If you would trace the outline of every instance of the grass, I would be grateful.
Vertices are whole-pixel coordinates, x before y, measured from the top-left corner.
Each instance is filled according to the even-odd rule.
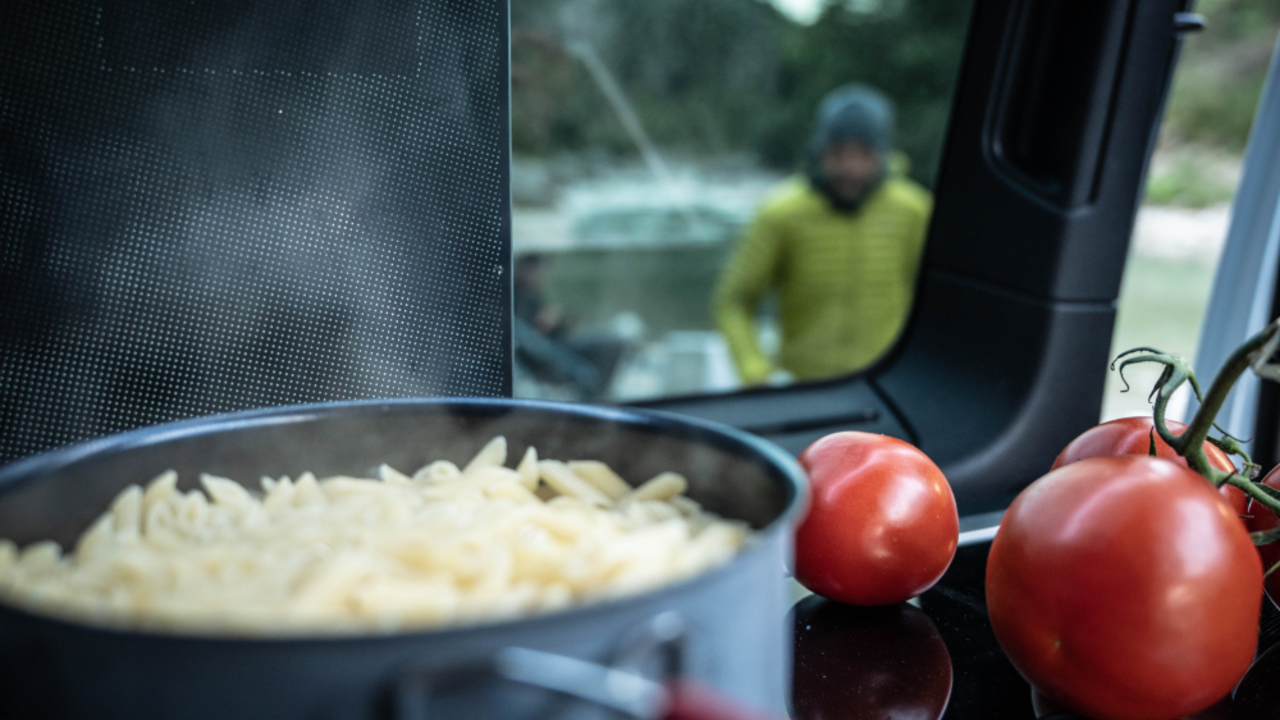
[[[1232,198],[1238,175],[1239,164],[1235,156],[1202,148],[1185,147],[1162,151],[1153,161],[1145,192],[1145,201],[1153,204],[1197,208],[1202,208],[1229,202]]]

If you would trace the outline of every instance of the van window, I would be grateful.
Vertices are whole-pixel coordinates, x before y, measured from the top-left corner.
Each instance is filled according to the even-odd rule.
[[[933,188],[972,5],[905,0],[630,0],[515,0],[512,4],[512,179],[516,397],[623,402],[816,380],[859,372],[893,346],[913,299],[915,275],[927,231]]]

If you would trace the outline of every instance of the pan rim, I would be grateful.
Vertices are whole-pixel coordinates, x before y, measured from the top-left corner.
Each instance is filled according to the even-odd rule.
[[[803,470],[789,453],[768,440],[716,422],[653,409],[503,398],[445,398],[399,398],[353,400],[268,407],[199,417],[140,428],[50,450],[0,466],[0,495],[13,492],[48,475],[89,459],[176,440],[241,429],[317,421],[329,415],[356,413],[377,414],[426,408],[496,414],[518,410],[565,414],[589,421],[615,422],[639,430],[702,442],[764,464],[785,490],[785,505],[776,518],[754,532],[752,541],[728,561],[703,573],[639,593],[594,601],[559,610],[509,618],[403,631],[264,635],[209,634],[126,628],[36,612],[0,600],[0,613],[13,614],[30,621],[74,627],[80,631],[139,640],[217,645],[232,643],[277,647],[323,643],[341,643],[354,646],[362,643],[454,638],[489,631],[511,631],[549,622],[566,622],[607,613],[621,613],[646,604],[658,596],[692,591],[704,584],[714,582],[759,553],[771,551],[775,535],[792,532],[810,498]],[[780,577],[788,569],[779,567]]]

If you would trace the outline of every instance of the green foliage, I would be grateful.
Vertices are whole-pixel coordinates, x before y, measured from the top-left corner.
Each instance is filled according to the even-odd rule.
[[[575,43],[589,42],[607,66],[651,138],[662,148],[693,155],[751,153],[773,168],[795,168],[809,135],[816,103],[827,91],[854,80],[879,87],[897,102],[899,119],[897,145],[911,157],[914,177],[931,185],[940,151],[970,12],[970,3],[947,0],[850,0],[830,3],[816,23],[805,27],[790,21],[765,1],[744,0],[512,0],[513,145],[517,153],[542,154],[593,149],[628,155],[637,150],[600,88],[571,51]]]
[[[1177,153],[1166,166],[1153,169],[1147,183],[1145,200],[1153,204],[1200,208],[1229,201],[1233,193],[1232,181],[1210,168],[1206,169],[1204,162],[1194,154]]]
[[[1238,154],[1244,148],[1257,102],[1264,82],[1270,56],[1280,29],[1280,3],[1275,0],[1203,0],[1197,9],[1206,16],[1207,30],[1186,40],[1180,60],[1166,114],[1165,132],[1175,142],[1189,142],[1207,145]]]
[[[751,154],[769,167],[796,168],[808,137],[816,104],[827,91],[854,80],[877,86],[897,102],[899,147],[911,158],[912,176],[931,186],[940,155],[972,6],[969,0],[831,0],[813,25],[797,25],[763,0],[512,0],[513,146],[518,153],[540,155],[590,151],[632,156],[638,150],[595,80],[571,50],[576,43],[588,43],[603,60],[650,137],[662,149],[688,155]],[[1165,143],[1205,145],[1234,154],[1242,151],[1280,23],[1280,0],[1201,0],[1198,10],[1207,16],[1208,31],[1187,38],[1166,112]],[[1197,176],[1193,167],[1178,167],[1152,179],[1152,199],[1189,204],[1213,203],[1221,199],[1221,189]]]
[[[827,91],[854,80],[876,86],[894,99],[898,110],[897,146],[911,157],[914,177],[931,185],[944,139],[954,85],[963,51],[971,8],[970,3],[921,0],[866,0],[830,5],[813,26],[793,29],[783,68],[790,81],[781,95],[782,105],[767,143],[757,147],[763,159],[774,164],[797,160],[809,130],[814,107]]]

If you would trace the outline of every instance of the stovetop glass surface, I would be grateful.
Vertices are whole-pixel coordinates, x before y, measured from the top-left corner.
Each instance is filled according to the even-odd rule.
[[[796,720],[880,720],[884,719],[943,720],[1067,720],[1081,717],[1054,707],[1033,692],[999,648],[986,615],[983,585],[988,544],[961,548],[947,575],[932,589],[918,598],[918,605],[906,604],[885,608],[857,608],[810,596],[797,601],[787,619],[795,624],[795,657],[791,716]],[[1264,600],[1257,659],[1231,697],[1192,717],[1196,720],[1273,720],[1280,715],[1280,611]]]

